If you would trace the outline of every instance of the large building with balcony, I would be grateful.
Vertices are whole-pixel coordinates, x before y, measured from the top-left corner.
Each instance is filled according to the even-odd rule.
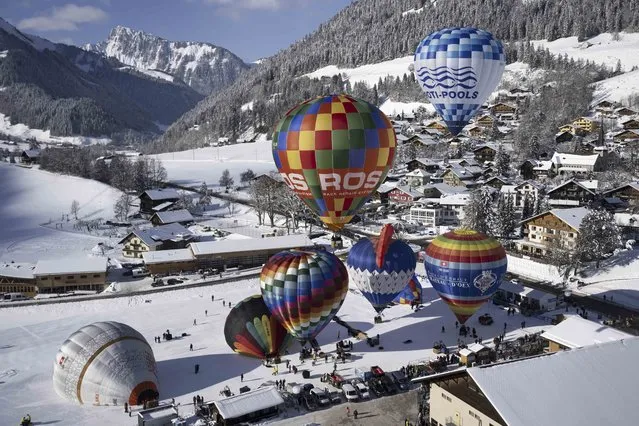
[[[589,213],[589,209],[582,207],[568,209],[554,209],[532,217],[523,221],[525,238],[515,241],[516,247],[521,253],[536,256],[545,256],[551,251],[552,247],[558,245],[570,250],[574,249],[582,220]]]

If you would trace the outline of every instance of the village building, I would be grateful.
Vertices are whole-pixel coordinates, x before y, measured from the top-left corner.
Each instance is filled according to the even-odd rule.
[[[572,125],[578,127],[582,129],[588,133],[592,133],[598,129],[598,123],[593,119],[586,117],[580,117],[572,122]]]
[[[429,203],[417,203],[411,207],[409,211],[410,215],[410,220],[426,227],[434,227],[439,226],[442,222],[441,218],[442,216],[442,207],[436,203],[431,202]]]
[[[274,386],[266,386],[245,392],[223,399],[204,403],[215,420],[215,424],[224,425],[233,425],[254,423],[262,419],[278,415],[286,403]]]
[[[28,149],[30,150],[26,150],[22,151],[21,158],[21,162],[24,164],[35,164],[39,163],[40,155],[41,153],[39,149]]]
[[[574,249],[582,220],[590,211],[583,207],[579,207],[568,209],[553,209],[522,221],[525,238],[514,241],[518,251],[533,256],[545,256],[552,250],[553,246],[558,245],[569,250]]]
[[[555,143],[561,143],[568,142],[572,140],[574,136],[572,132],[566,131],[561,131],[555,135]]]
[[[512,120],[515,116],[517,112],[517,107],[503,102],[499,102],[492,105],[490,105],[488,109],[491,114],[501,120]]]
[[[595,191],[590,189],[581,183],[573,179],[571,179],[549,190],[547,194],[549,204],[553,207],[570,207],[587,205],[593,201],[596,195]]]
[[[437,172],[440,168],[439,163],[430,159],[426,158],[418,158],[408,161],[406,164],[409,171],[413,171],[417,169],[421,169],[427,173],[431,174]]]
[[[483,145],[473,149],[473,153],[475,160],[479,163],[491,162],[494,161],[496,153],[497,153],[497,149],[491,146],[487,145]]]
[[[416,169],[404,175],[406,179],[408,187],[416,187],[420,186],[427,185],[430,179],[430,174],[425,171],[421,169]]]
[[[451,186],[459,186],[468,188],[476,186],[474,180],[478,175],[471,172],[468,168],[455,166],[451,166],[440,174],[443,183],[445,183]]]
[[[397,203],[413,203],[424,195],[415,190],[411,187],[407,186],[398,186],[389,192],[388,196],[390,201]]]
[[[437,120],[435,121],[431,121],[427,123],[423,126],[425,130],[426,129],[431,129],[436,130],[441,133],[444,134],[448,133],[448,129],[446,125],[443,121],[439,121]]]
[[[585,319],[578,315],[571,315],[556,325],[542,333],[541,337],[549,342],[545,352],[555,352],[580,348],[598,344],[617,341],[634,337],[632,335],[599,323]]]
[[[616,197],[624,201],[633,209],[639,208],[639,182],[632,182],[623,185],[619,187],[608,190],[603,193],[604,197]]]
[[[386,205],[389,203],[389,193],[399,185],[399,182],[395,181],[391,182],[392,181],[387,181],[382,183],[372,195],[372,201],[379,201],[381,204]]]
[[[35,265],[27,263],[13,263],[0,263],[0,300],[2,299],[1,295],[4,293],[22,293],[28,297],[33,297],[39,292],[33,272],[35,268]]]
[[[479,138],[483,136],[485,132],[485,129],[477,125],[473,124],[467,126],[465,126],[467,127],[463,130],[466,135],[472,138]]]
[[[159,226],[174,223],[178,223],[182,225],[186,225],[193,222],[194,218],[188,210],[184,209],[178,210],[158,212],[153,214],[150,219],[151,223],[155,226]]]
[[[494,351],[491,349],[479,343],[474,343],[465,348],[464,348],[459,351],[460,359],[460,364],[465,365],[469,367],[484,364],[488,364],[494,360]]]
[[[506,178],[502,176],[493,176],[486,179],[483,183],[483,185],[489,186],[498,190],[499,190],[505,185],[509,185],[510,181]]]
[[[527,197],[532,204],[538,198],[541,190],[543,190],[543,185],[540,184],[532,180],[528,180],[516,185],[515,185],[513,189],[516,195],[515,196],[514,203],[516,208],[523,208]]]
[[[550,177],[554,176],[553,166],[555,166],[551,160],[543,160],[541,161],[536,161],[533,167],[532,171],[535,178],[541,178]]]
[[[595,105],[594,110],[604,116],[608,117],[612,115],[617,104],[607,100],[603,100]]]
[[[489,114],[485,114],[480,116],[475,120],[474,124],[483,128],[487,129],[491,129],[496,124],[497,118]]]
[[[449,425],[511,426],[624,424],[635,416],[636,375],[628,373],[639,355],[639,338],[630,337],[622,340],[589,346],[577,349],[470,368],[426,376],[413,380],[430,387],[430,425],[438,426]],[[565,407],[580,407],[576,411]],[[605,393],[596,390],[611,389]]]
[[[634,130],[639,129],[639,120],[635,118],[631,118],[621,122],[621,124],[624,130]]]
[[[638,132],[628,129],[629,130],[624,130],[617,133],[613,135],[613,141],[616,142],[624,144],[632,141],[636,141],[639,140],[639,132]]]
[[[629,116],[638,115],[637,111],[634,110],[630,108],[624,107],[619,107],[614,110],[614,113],[618,116]]]
[[[588,132],[586,130],[579,126],[577,126],[573,124],[565,124],[567,125],[560,126],[559,129],[559,133],[566,132],[570,133],[575,136],[586,136]]]
[[[122,253],[124,257],[141,258],[143,253],[153,251],[172,249],[185,248],[188,243],[191,242],[194,237],[190,231],[178,223],[173,223],[165,225],[159,226],[147,229],[135,229],[118,243],[123,245]]]
[[[294,248],[309,248],[315,246],[306,234],[292,234],[291,235],[279,236],[257,239],[224,240],[192,243],[189,246],[196,260],[199,267],[223,269],[230,267],[253,267],[262,265],[273,255],[283,250]]]
[[[590,155],[584,155],[568,154],[555,152],[551,159],[553,172],[555,175],[570,174],[588,174],[594,172],[602,171],[602,163],[601,158],[598,154]]]
[[[75,258],[67,258],[52,260],[42,260],[38,261],[33,271],[33,275],[36,281],[40,293],[56,293],[80,290],[102,292],[106,284],[107,261],[107,257],[77,257]]]
[[[169,274],[174,272],[189,271],[193,271],[197,269],[197,265],[196,260],[190,248],[185,248],[181,249],[167,250],[144,252],[141,254],[147,269],[151,274]]]
[[[173,203],[179,201],[179,194],[174,188],[166,188],[162,189],[147,190],[140,195],[140,212],[146,214],[154,214],[154,208],[168,202],[169,203]]]
[[[517,305],[523,311],[525,310],[533,312],[546,311],[551,311],[557,308],[558,299],[556,295],[528,287],[521,284],[512,282],[507,280],[503,280],[500,285],[496,293],[495,300],[501,300],[513,305]]]
[[[461,224],[465,218],[464,207],[469,203],[470,197],[470,193],[459,193],[459,194],[442,197],[440,198],[439,202],[442,209],[441,214],[441,225],[448,225],[457,226]]]

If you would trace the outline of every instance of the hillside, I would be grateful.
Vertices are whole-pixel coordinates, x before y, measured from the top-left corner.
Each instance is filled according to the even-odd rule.
[[[583,38],[606,31],[618,31],[639,27],[639,3],[631,0],[612,0],[605,3],[605,14],[599,1],[566,0],[561,2],[550,0],[523,1],[469,0],[432,2],[423,0],[363,0],[352,3],[315,31],[276,55],[263,61],[245,77],[217,95],[210,96],[172,125],[153,148],[160,151],[199,146],[207,135],[233,137],[252,125],[257,131],[267,132],[278,117],[294,104],[310,97],[329,92],[345,91],[378,104],[388,100],[405,102],[424,101],[417,86],[408,80],[401,88],[374,93],[359,85],[342,81],[340,77],[324,81],[298,77],[307,74],[316,77],[318,70],[353,69],[380,62],[397,60],[396,66],[403,67],[402,58],[412,55],[417,44],[426,34],[446,26],[477,26],[489,30],[506,42],[527,39],[553,39],[575,35]],[[510,62],[517,61],[517,46],[509,47]],[[241,111],[241,106],[253,101],[253,108],[249,111]]]
[[[132,130],[138,132],[159,132],[156,123],[169,124],[199,101],[202,97],[186,85],[155,78],[123,68],[122,64],[114,60],[108,60],[95,53],[86,52],[76,47],[52,43],[41,38],[24,34],[0,18],[0,49],[3,53],[0,64],[0,112],[10,117],[11,124],[22,123],[31,128],[49,130],[53,135],[68,136],[72,135],[101,136]]]
[[[170,41],[144,32],[121,26],[114,27],[105,41],[92,45],[86,45],[85,50],[92,52],[96,52],[115,59],[145,74],[174,81],[182,81],[201,94],[206,95],[217,92],[234,82],[241,72],[249,68],[241,59],[226,49],[209,43],[182,41]]]

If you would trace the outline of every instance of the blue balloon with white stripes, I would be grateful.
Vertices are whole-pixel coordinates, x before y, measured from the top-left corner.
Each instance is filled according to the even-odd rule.
[[[503,44],[488,31],[469,27],[465,28],[447,28],[432,33],[420,42],[416,50],[414,60],[414,68],[417,79],[426,96],[446,123],[449,130],[453,135],[459,134],[498,85],[501,79],[506,63]]]

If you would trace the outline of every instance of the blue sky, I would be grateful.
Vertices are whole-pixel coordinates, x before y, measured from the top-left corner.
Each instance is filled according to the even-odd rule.
[[[0,1],[0,16],[25,32],[38,35],[54,41],[79,45],[89,42],[93,43],[105,39],[113,26],[122,25],[146,31],[171,40],[205,41],[227,48],[248,62],[271,55],[317,28],[319,24],[328,20],[352,0],[96,0],[92,1],[30,0]]]

